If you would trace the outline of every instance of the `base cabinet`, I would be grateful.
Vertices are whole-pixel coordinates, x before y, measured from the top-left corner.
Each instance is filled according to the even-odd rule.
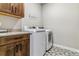
[[[13,36],[13,38],[14,40],[11,41],[11,39],[10,39],[10,42],[4,43],[4,44],[2,43],[2,45],[0,45],[0,56],[29,56],[30,55],[30,52],[29,49],[30,49],[29,46],[30,46],[30,42],[29,42],[29,36],[27,36],[25,35],[26,37],[23,37],[21,36],[21,37],[14,39],[15,37]],[[5,38],[4,39],[5,40]],[[9,37],[8,37],[9,38]],[[11,38],[11,37],[10,38]],[[21,39],[20,38],[21,38]],[[7,40],[7,39],[6,39]],[[9,39],[8,40],[9,40]],[[4,42],[4,41],[3,42]]]
[[[0,56],[13,56],[14,54],[14,44],[10,44],[10,45],[1,46],[0,49]]]

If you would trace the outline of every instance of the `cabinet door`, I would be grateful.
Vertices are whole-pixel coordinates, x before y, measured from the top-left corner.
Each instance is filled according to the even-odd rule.
[[[28,39],[24,41],[22,41],[22,46],[23,47],[22,50],[23,48],[22,53],[24,56],[29,56],[30,54],[30,41]]]
[[[24,17],[24,4],[22,3],[0,3],[0,12],[4,12],[2,13],[6,15],[18,17],[19,18]],[[5,14],[6,13],[8,14]],[[10,14],[11,15],[9,15],[9,14]]]
[[[11,3],[11,10],[12,14],[15,14],[13,15],[24,17],[24,10],[23,5],[24,7],[23,3]]]
[[[18,16],[19,11],[18,7],[18,3],[11,3],[11,13]]]
[[[15,55],[18,56],[29,56],[30,51],[29,50],[29,40],[23,40],[25,41],[17,42],[15,45]]]
[[[19,9],[18,7],[19,11],[18,15],[22,17],[24,17],[24,4],[22,3],[18,3]]]
[[[0,3],[0,12],[11,13],[11,3]]]
[[[0,56],[14,56],[15,55],[14,48],[14,44],[8,44],[10,45],[0,46]]]
[[[30,54],[30,50],[29,46],[30,48],[29,44],[29,40],[24,40],[22,41],[21,41],[10,44],[4,46],[0,46],[0,56],[29,56]]]

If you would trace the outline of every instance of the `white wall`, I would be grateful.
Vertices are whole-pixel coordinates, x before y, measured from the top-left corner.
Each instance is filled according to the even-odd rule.
[[[64,4],[59,3],[61,4],[58,3],[58,4],[53,3],[55,4],[51,3],[53,4],[44,4],[42,8],[43,8],[43,22],[44,24],[43,25],[47,28],[52,29],[54,38],[54,43],[57,44],[58,44],[70,47],[74,48],[79,49],[79,4],[72,4],[74,3],[69,4],[65,3],[66,4],[62,3]]]
[[[41,5],[38,3],[32,3],[34,4],[30,3],[26,3],[28,4],[25,4],[25,17],[22,21],[22,27],[25,26],[42,26],[41,11]],[[29,18],[29,16],[30,16],[30,17]]]
[[[32,25],[37,26],[41,26],[41,22],[42,24],[41,19],[41,5],[40,4],[32,3],[25,3],[24,5],[25,11],[24,9],[25,13],[24,11],[25,17],[21,19],[19,19],[12,17],[1,15],[0,16],[0,23],[2,23],[2,26],[1,27],[8,29],[21,29],[21,27],[25,26],[23,25],[30,26],[34,26]],[[34,17],[30,17],[29,19],[29,15],[30,15]]]
[[[20,20],[16,18],[11,17],[2,15],[0,15],[0,20],[1,26],[0,27],[7,29],[20,29],[21,27],[21,20]]]

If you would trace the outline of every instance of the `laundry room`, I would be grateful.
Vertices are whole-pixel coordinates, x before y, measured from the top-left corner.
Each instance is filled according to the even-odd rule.
[[[79,3],[26,3],[22,2],[22,3],[17,2],[17,3],[8,2],[6,3],[0,3],[0,56],[79,56],[79,22],[78,24],[79,20]]]

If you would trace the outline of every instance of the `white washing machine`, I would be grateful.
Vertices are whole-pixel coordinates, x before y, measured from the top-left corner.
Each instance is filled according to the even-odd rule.
[[[50,50],[49,49],[53,47],[53,34],[51,30],[49,29],[47,29],[46,32],[46,51]]]
[[[45,46],[45,37],[46,31],[43,29],[27,29],[23,31],[25,31],[31,33],[30,36],[30,56],[43,56],[44,55],[46,51]]]

